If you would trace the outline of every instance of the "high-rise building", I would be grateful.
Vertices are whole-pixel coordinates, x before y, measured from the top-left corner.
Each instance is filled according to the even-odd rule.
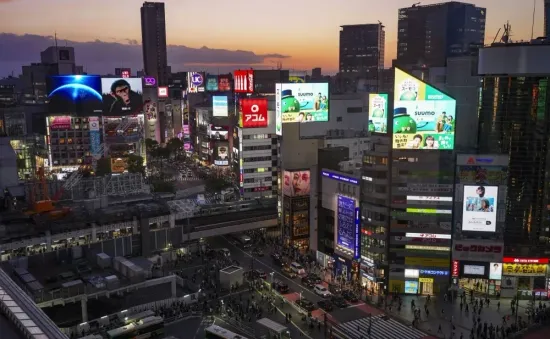
[[[384,53],[385,35],[384,26],[380,23],[375,24],[370,24],[348,25],[341,26],[339,44],[339,72],[341,76],[347,79],[349,89],[356,87],[359,79],[374,80],[378,80],[380,71],[384,65]]]
[[[414,5],[411,7],[399,9],[398,27],[397,63],[400,67],[408,68],[413,65],[424,65],[428,67],[444,67],[448,57],[463,55],[470,52],[472,45],[482,46],[484,42],[486,9],[470,4],[453,1],[443,3],[423,6]]]
[[[550,15],[550,0],[544,0],[544,36],[547,37],[550,32],[550,21],[549,23]]]
[[[157,80],[157,84],[162,86],[167,85],[169,73],[167,61],[166,33],[165,16],[165,8],[164,3],[148,2],[144,2],[141,8],[141,22],[144,69],[147,76],[154,76]]]
[[[479,120],[478,137],[479,151],[485,153],[506,154],[509,158],[507,190],[508,202],[506,208],[504,239],[505,255],[535,257],[539,255],[543,256],[548,245],[549,233],[548,205],[550,201],[550,184],[548,166],[550,159],[548,132],[550,122],[548,97],[549,93],[548,86],[550,69],[544,61],[550,50],[550,45],[546,44],[531,45],[523,43],[496,46],[479,49],[478,73],[482,80],[481,89],[479,93]],[[532,60],[527,63],[520,60]]]

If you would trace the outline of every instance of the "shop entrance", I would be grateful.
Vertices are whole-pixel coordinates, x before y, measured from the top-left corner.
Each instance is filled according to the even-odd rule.
[[[420,288],[420,294],[425,295],[433,295],[434,293],[433,282],[433,278],[419,278],[419,281],[421,285]]]
[[[478,278],[459,278],[459,287],[464,290],[468,292],[474,291],[472,292],[483,293],[489,295],[495,295],[499,294],[500,290],[500,280],[493,280]]]

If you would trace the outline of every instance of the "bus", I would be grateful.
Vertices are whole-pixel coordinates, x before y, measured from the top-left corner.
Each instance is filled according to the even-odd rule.
[[[124,318],[124,323],[127,324],[134,323],[140,320],[150,317],[155,316],[155,312],[152,311],[152,310],[148,310],[146,311],[134,314],[128,315],[128,316]]]
[[[138,339],[156,338],[162,336],[164,333],[164,321],[162,317],[154,316],[144,318],[134,323],[131,323],[122,327],[111,330],[107,332],[108,339],[129,339],[140,338]]]
[[[291,339],[290,330],[289,332],[288,328],[268,318],[264,318],[257,320],[257,324],[259,324],[263,330],[263,332],[266,332],[268,338],[279,339]]]
[[[220,326],[216,325],[211,325],[205,329],[205,338],[208,339],[247,339],[247,338],[238,334],[232,332]]]

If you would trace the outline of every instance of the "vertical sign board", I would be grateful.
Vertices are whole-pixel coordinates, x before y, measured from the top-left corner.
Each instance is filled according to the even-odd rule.
[[[276,106],[276,135],[282,136],[282,118],[281,97],[281,93],[282,89],[281,86],[276,85],[276,100],[275,98]]]
[[[341,195],[337,195],[337,246],[343,248],[345,252],[355,252],[356,242],[356,212],[355,199]]]
[[[354,260],[360,258],[361,253],[360,252],[360,207],[356,207],[355,212],[355,235],[354,233],[355,239],[354,256]]]
[[[90,144],[90,150],[93,156],[94,155],[99,155],[103,156],[103,154],[99,154],[100,150],[101,140],[99,125],[99,118],[97,117],[89,117],[89,122]]]

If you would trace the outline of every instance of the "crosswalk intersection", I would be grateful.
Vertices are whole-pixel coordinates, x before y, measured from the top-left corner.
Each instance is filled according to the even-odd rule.
[[[367,317],[358,319],[340,324],[335,326],[336,334],[340,333],[346,335],[341,339],[357,339],[361,338],[378,339],[419,339],[428,337],[428,335],[417,329],[405,325],[393,319],[389,318],[384,319],[385,315],[379,315],[371,318]],[[370,336],[368,331],[370,325],[371,327]]]

